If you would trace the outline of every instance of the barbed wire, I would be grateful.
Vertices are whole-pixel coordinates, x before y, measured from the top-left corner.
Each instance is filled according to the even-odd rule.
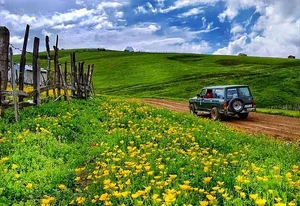
[[[22,54],[23,52],[23,50],[17,47],[10,43],[9,44],[12,48],[21,52]],[[33,55],[33,53],[31,52],[26,51],[26,53],[27,53],[31,55]]]

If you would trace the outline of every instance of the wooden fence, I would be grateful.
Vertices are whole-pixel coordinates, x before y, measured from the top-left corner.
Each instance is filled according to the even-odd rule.
[[[65,62],[61,64],[58,59],[58,55],[59,51],[58,46],[58,36],[56,36],[56,43],[53,47],[54,51],[54,56],[51,58],[49,42],[49,38],[47,35],[45,39],[45,44],[47,55],[47,80],[45,81],[43,86],[41,86],[41,71],[39,54],[40,38],[34,37],[33,52],[26,52],[30,28],[28,24],[25,33],[23,47],[21,51],[20,67],[19,72],[19,77],[17,82],[15,71],[13,53],[12,47],[19,49],[9,43],[9,33],[8,29],[4,27],[0,27],[0,100],[1,116],[3,116],[5,109],[12,107],[14,108],[16,122],[19,118],[18,112],[20,107],[37,106],[52,99],[56,101],[64,97],[65,100],[69,102],[71,97],[72,98],[86,99],[92,95],[95,95],[92,79],[94,69],[94,65],[88,65],[86,71],[84,68],[84,62],[76,62],[75,52],[70,54],[70,62]],[[33,92],[24,92],[24,77],[26,61],[26,53],[32,55],[33,85]],[[11,73],[11,81],[12,91],[7,91],[9,66]],[[53,96],[49,96],[49,91],[53,91]],[[51,69],[52,59],[54,63],[52,71]],[[18,91],[16,86],[18,82]],[[40,94],[45,93],[45,96]]]

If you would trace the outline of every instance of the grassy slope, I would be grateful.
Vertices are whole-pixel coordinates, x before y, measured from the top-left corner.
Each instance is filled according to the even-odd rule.
[[[215,205],[255,205],[254,201],[250,198],[249,194],[257,194],[259,198],[267,200],[268,205],[275,202],[274,198],[281,197],[283,202],[299,202],[300,195],[299,165],[300,159],[299,146],[287,143],[278,142],[268,138],[234,132],[217,122],[196,118],[188,114],[174,113],[164,109],[158,109],[136,102],[127,102],[123,99],[113,100],[101,97],[87,101],[73,100],[71,105],[64,102],[51,102],[42,107],[21,109],[21,121],[14,124],[12,111],[6,113],[6,117],[0,120],[0,204],[9,205],[13,203],[20,205],[38,205],[44,201],[50,201],[54,205],[66,205],[71,201],[79,202],[84,200],[83,205],[92,205],[93,196],[108,193],[112,205],[136,205],[143,200],[145,205],[161,205],[150,198],[155,194],[164,201],[169,201],[163,193],[169,193],[169,189],[174,189],[178,192],[175,200],[178,205],[189,204],[198,205],[199,201],[209,199],[208,193],[213,194]],[[131,196],[139,191],[144,191],[147,186],[151,186],[150,191],[144,195],[147,199]],[[159,184],[168,182],[169,175],[177,175],[177,178],[161,188]],[[196,189],[185,191],[182,186],[186,180],[190,181],[189,186]],[[122,192],[130,192],[125,198],[117,198],[115,191]],[[145,169],[147,164],[155,174],[149,175]],[[209,183],[203,183],[203,177],[212,177]],[[105,189],[104,180],[110,180],[109,189]],[[129,171],[129,175],[119,175],[123,171]],[[212,191],[220,183],[217,194]],[[126,162],[134,163],[134,167],[128,167]],[[238,191],[243,191],[245,195],[243,199]],[[60,184],[64,185],[67,189],[59,189]],[[76,176],[81,177],[79,181],[74,180]],[[130,185],[124,183],[131,179]],[[153,176],[162,176],[156,180]],[[197,192],[202,188],[204,192]],[[239,185],[241,189],[234,188]],[[163,169],[158,165],[164,165]],[[270,189],[274,190],[271,195]],[[136,168],[142,165],[141,169]],[[135,174],[139,169],[140,173]],[[114,185],[118,186],[116,190]]]
[[[199,55],[191,54],[147,53],[131,53],[112,51],[101,52],[97,51],[73,50],[77,52],[77,60],[85,60],[86,64],[94,63],[96,68],[93,79],[95,87],[98,93],[105,94],[135,97],[150,97],[176,99],[186,100],[196,94],[204,86],[226,84],[247,84],[251,86],[259,107],[265,107],[285,105],[295,105],[300,103],[300,61],[287,59],[277,58],[244,57],[230,56]],[[60,51],[60,62],[69,61],[70,50],[66,51]],[[46,56],[42,53],[42,67],[46,65]]]

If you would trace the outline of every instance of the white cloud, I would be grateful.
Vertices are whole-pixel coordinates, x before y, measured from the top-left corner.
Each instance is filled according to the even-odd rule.
[[[235,34],[242,32],[246,31],[245,30],[241,25],[237,24],[233,24],[232,29],[231,27],[230,33]]]
[[[233,18],[237,16],[238,12],[238,10],[230,8],[227,8],[224,12],[218,15],[218,17],[220,21],[220,22],[224,22],[226,19],[226,17],[231,21]]]
[[[138,7],[134,9],[134,13],[136,14],[140,13],[144,14],[148,13],[145,7],[143,6],[138,6]]]
[[[191,16],[194,16],[205,12],[199,8],[194,8],[192,9],[187,12],[183,13],[178,16],[179,18],[183,18]]]
[[[22,44],[24,40],[25,39],[19,36],[11,36],[10,39],[10,43],[13,44]]]
[[[300,5],[298,0],[292,0],[287,3],[285,0],[272,1],[268,0],[255,0],[251,1],[245,0],[230,0],[226,2],[227,7],[226,10],[222,13],[219,16],[221,22],[226,20],[226,18],[230,21],[236,17],[241,10],[252,7],[256,9],[256,13],[260,14],[258,19],[250,29],[249,26],[253,15],[248,20],[241,24],[233,23],[231,28],[232,40],[226,47],[217,50],[215,53],[221,54],[236,54],[240,52],[255,56],[262,56],[285,57],[291,54],[300,57]],[[239,41],[241,37],[247,37],[247,42]],[[245,27],[249,28],[248,32],[241,35],[241,33],[246,31]],[[229,9],[234,13],[225,13]]]
[[[51,37],[52,35],[52,33],[47,31],[44,29],[42,30],[42,34],[43,36],[47,36]]]
[[[123,18],[124,12],[120,11],[119,11],[115,13],[115,17],[118,19],[119,19]]]
[[[142,14],[149,13],[168,13],[175,10],[184,8],[189,7],[193,7],[201,5],[212,5],[221,0],[176,0],[174,3],[174,4],[167,8],[164,8],[164,0],[155,0],[158,2],[157,7],[158,8],[154,8],[153,5],[148,2],[143,6],[139,6],[134,9],[134,12],[137,13],[144,13]]]
[[[53,29],[62,30],[74,28],[76,26],[73,24],[66,25],[64,24],[59,24],[61,25],[57,25],[52,27]]]
[[[214,52],[214,54],[225,55],[234,55],[239,53],[242,52],[245,46],[247,38],[246,36],[243,36],[238,39],[234,41],[230,42],[228,46],[217,50],[217,51]]]
[[[78,47],[101,47],[118,50],[123,50],[126,46],[130,46],[134,47],[136,51],[168,52],[179,52],[202,53],[211,52],[211,48],[207,41],[201,41],[197,43],[193,43],[194,38],[200,34],[193,31],[189,31],[188,28],[183,29],[176,27],[164,28],[164,35],[157,34],[157,31],[162,29],[161,25],[149,22],[139,24],[133,25],[128,27],[122,26],[115,28],[107,29],[99,28],[89,31],[82,28],[73,28],[69,30],[65,30],[60,33],[60,47],[67,48],[73,48],[75,44]],[[67,37],[75,33],[77,34],[71,39]]]
[[[99,4],[98,5],[98,9],[109,8],[117,8],[122,6],[125,5],[118,2],[114,2],[106,1],[107,2],[102,2]]]
[[[84,0],[76,0],[75,4],[76,3],[78,5],[85,6]]]

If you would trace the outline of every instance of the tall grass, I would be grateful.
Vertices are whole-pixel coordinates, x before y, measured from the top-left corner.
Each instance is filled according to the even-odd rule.
[[[91,205],[95,204],[116,205],[182,205],[186,204],[199,205],[261,205],[265,204],[270,205],[277,203],[296,205],[300,203],[300,164],[299,146],[289,143],[278,142],[267,137],[237,133],[217,122],[196,118],[188,114],[176,113],[163,109],[157,109],[139,102],[128,102],[123,99],[113,99],[101,97],[89,101],[73,100],[71,104],[64,102],[49,103],[39,107],[21,110],[21,121],[15,124],[12,110],[7,112],[5,118],[0,119],[0,204],[9,205]]]

